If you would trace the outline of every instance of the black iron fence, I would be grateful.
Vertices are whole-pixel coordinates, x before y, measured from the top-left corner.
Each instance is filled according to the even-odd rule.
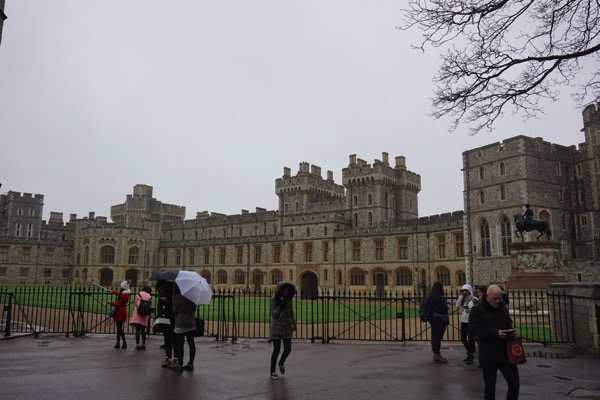
[[[388,341],[405,342],[430,340],[429,324],[419,321],[418,310],[422,298],[389,291],[381,297],[352,292],[335,292],[323,291],[316,295],[308,296],[302,293],[295,297],[293,302],[298,328],[293,337],[299,339],[327,342],[334,341]],[[106,302],[117,299],[115,295],[94,286],[71,287],[67,286],[0,286],[1,325],[6,337],[16,333],[60,333],[77,336],[88,334],[115,334],[116,326],[108,316],[111,307]],[[205,320],[205,336],[213,337],[217,340],[235,340],[239,338],[269,338],[271,292],[226,290],[216,292],[209,305],[200,306],[196,315]],[[508,307],[519,335],[527,341],[543,343],[573,343],[572,298],[560,293],[549,293],[544,290],[510,291]],[[460,341],[460,313],[455,306],[459,292],[449,291],[445,294],[451,306],[449,326],[443,340]],[[126,324],[126,333],[132,334],[134,329]],[[129,316],[133,310],[133,300],[129,305]]]

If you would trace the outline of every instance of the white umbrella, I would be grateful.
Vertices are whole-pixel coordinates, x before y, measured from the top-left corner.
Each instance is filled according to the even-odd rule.
[[[197,273],[193,271],[187,271],[181,270],[177,275],[175,282],[179,288],[182,295],[198,305],[203,304],[209,304],[212,297],[213,293],[207,281]]]

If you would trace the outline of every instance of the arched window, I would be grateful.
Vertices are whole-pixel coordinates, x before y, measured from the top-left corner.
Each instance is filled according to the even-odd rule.
[[[287,214],[288,212],[288,203],[285,203],[284,206],[284,213]]]
[[[298,213],[299,211],[299,204],[297,201],[295,204],[295,212]]]
[[[358,197],[359,196],[355,195],[353,197],[353,205],[354,207],[358,206]]]
[[[139,262],[139,257],[140,251],[138,247],[134,246],[129,249],[128,262],[129,265],[137,265]]]
[[[491,257],[490,229],[489,224],[484,218],[480,224],[480,233],[481,255],[483,257]]]
[[[368,215],[368,225],[371,226],[373,225],[373,216],[372,212],[369,212]]]
[[[368,197],[368,205],[372,205],[372,194],[369,193],[367,199]]]
[[[501,162],[499,166],[499,169],[500,175],[504,175],[506,174],[506,170],[505,163],[503,162]]]
[[[399,286],[413,286],[412,272],[409,268],[403,267],[396,270],[396,285]]]
[[[456,285],[462,287],[466,282],[466,275],[464,271],[457,271],[456,274]]]
[[[200,274],[207,282],[209,284],[211,284],[211,274],[209,270],[204,269]]]
[[[217,271],[216,275],[217,280],[217,284],[227,284],[227,272],[221,269]]]
[[[290,233],[289,234],[290,238],[293,238],[294,237],[294,233],[293,229],[290,229]]]
[[[499,194],[500,200],[506,200],[506,190],[504,186],[500,186],[499,190]]]
[[[280,282],[283,281],[283,273],[281,270],[277,269],[273,269],[272,271],[271,269],[270,275],[271,279],[270,280],[271,285],[275,285]]]
[[[358,227],[358,215],[359,214],[355,213],[353,215],[353,227],[356,228]]]
[[[479,174],[479,179],[481,180],[485,179],[485,175],[484,168],[482,167],[480,167],[478,172]]]
[[[509,255],[509,246],[512,241],[512,225],[508,217],[504,216],[501,220],[501,235],[502,255],[507,256]]]
[[[365,275],[363,270],[359,268],[354,268],[350,270],[350,285],[359,286],[364,286],[365,284]]]
[[[234,284],[239,285],[244,285],[245,283],[245,272],[239,269],[238,269],[234,271]]]
[[[310,235],[310,228],[306,228],[306,236],[309,237]]]
[[[450,281],[450,273],[447,267],[443,266],[441,266],[436,269],[435,277],[436,275],[436,280],[440,282],[445,286],[450,286],[451,282]]]
[[[479,193],[479,200],[480,204],[485,204],[486,200],[485,195],[485,193],[482,189]]]
[[[114,247],[106,245],[106,246],[101,247],[100,252],[100,263],[103,264],[114,264],[115,260],[115,251]]]

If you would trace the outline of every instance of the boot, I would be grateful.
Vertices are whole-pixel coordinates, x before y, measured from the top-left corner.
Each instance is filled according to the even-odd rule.
[[[175,369],[179,367],[179,365],[178,358],[173,358],[173,359],[168,367],[168,368],[173,369]]]
[[[448,362],[446,358],[442,357],[441,353],[437,352],[439,353],[434,353],[433,357],[433,361],[437,363],[446,363]]]
[[[171,366],[172,362],[173,361],[169,358],[165,358],[165,359],[161,366],[163,368],[169,368]]]

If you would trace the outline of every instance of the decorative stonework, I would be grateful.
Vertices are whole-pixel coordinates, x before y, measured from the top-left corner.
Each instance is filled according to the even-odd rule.
[[[513,243],[509,245],[511,267],[511,273],[508,278],[507,288],[512,289],[544,289],[549,287],[551,283],[562,282],[566,280],[560,269],[559,261],[560,259],[560,246],[558,243],[549,241],[537,241],[533,242],[521,242]]]

